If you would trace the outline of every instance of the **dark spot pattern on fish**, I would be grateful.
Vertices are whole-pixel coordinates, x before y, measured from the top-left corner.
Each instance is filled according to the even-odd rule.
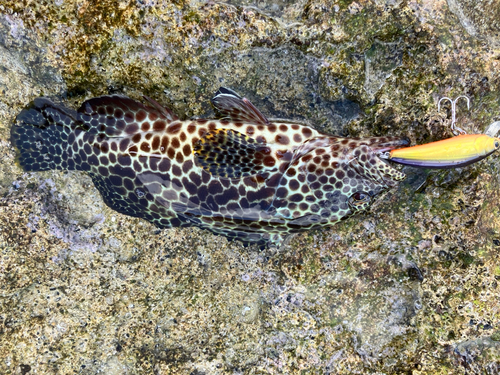
[[[39,171],[53,169],[71,169],[87,171],[108,206],[124,214],[145,219],[162,228],[194,225],[248,244],[279,244],[287,234],[330,225],[368,208],[378,194],[405,178],[404,174],[388,165],[377,157],[377,150],[388,150],[407,145],[407,141],[396,137],[348,138],[329,136],[307,126],[282,122],[272,123],[247,100],[229,89],[221,88],[211,100],[220,119],[180,121],[171,111],[146,96],[149,106],[127,97],[115,95],[89,99],[76,112],[43,98],[38,98],[19,114],[11,131],[11,139],[18,151],[17,160],[26,171]]]

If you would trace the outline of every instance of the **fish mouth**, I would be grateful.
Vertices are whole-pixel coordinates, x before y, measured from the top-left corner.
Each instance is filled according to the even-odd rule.
[[[410,140],[406,137],[403,137],[399,138],[392,138],[388,140],[371,144],[370,147],[374,152],[378,154],[382,154],[388,151],[403,147],[408,147],[410,144]]]
[[[392,150],[403,147],[407,147],[410,143],[409,139],[405,137],[380,137],[376,138],[372,138],[369,146],[373,156],[376,156],[367,167],[368,172],[364,172],[367,178],[372,178],[377,183],[384,187],[391,187],[396,185],[400,181],[404,180],[407,177],[404,173],[394,168],[387,161],[389,153]],[[373,166],[376,172],[371,172]]]
[[[370,146],[378,158],[386,164],[389,165],[388,160],[390,157],[390,151],[400,148],[404,147],[408,147],[410,144],[410,140],[405,137],[402,138],[392,139],[389,141],[377,143]]]

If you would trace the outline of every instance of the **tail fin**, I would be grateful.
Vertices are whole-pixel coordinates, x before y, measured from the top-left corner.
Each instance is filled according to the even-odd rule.
[[[56,104],[46,98],[37,98],[18,115],[11,130],[11,142],[17,149],[17,161],[25,171],[42,171],[54,169],[63,170],[76,169],[75,163],[71,160],[72,152],[72,140],[74,140],[74,129],[80,125],[75,111]]]

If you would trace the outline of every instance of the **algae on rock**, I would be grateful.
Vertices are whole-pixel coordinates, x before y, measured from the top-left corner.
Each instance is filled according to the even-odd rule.
[[[282,248],[259,251],[194,228],[158,230],[148,223],[110,211],[86,175],[79,172],[23,173],[16,165],[9,139],[10,127],[17,113],[38,95],[51,96],[74,108],[90,97],[110,93],[153,97],[183,118],[212,115],[208,100],[219,86],[229,86],[252,100],[268,117],[286,117],[306,121],[320,130],[349,136],[406,135],[416,144],[449,137],[449,119],[435,107],[440,96],[468,95],[473,100],[470,112],[461,107],[458,120],[468,132],[483,132],[489,123],[500,119],[500,86],[497,25],[498,1],[472,3],[464,0],[358,1],[240,1],[220,2],[84,0],[66,1],[0,0],[0,275],[0,373],[206,373],[316,373],[457,374],[498,372],[499,277],[500,221],[500,164],[497,154],[468,168],[446,171],[425,171],[405,168],[408,179],[377,202],[371,211],[328,229],[293,236]]]

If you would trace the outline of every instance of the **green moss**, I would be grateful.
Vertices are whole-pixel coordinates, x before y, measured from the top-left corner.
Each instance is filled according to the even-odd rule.
[[[500,330],[499,332],[498,330],[494,332],[490,337],[492,340],[496,341],[500,341]]]
[[[342,319],[337,317],[333,317],[329,320],[328,325],[332,328],[337,326],[342,323]]]
[[[457,254],[458,259],[462,262],[465,267],[467,267],[471,265],[474,261],[474,257],[468,253],[466,252],[461,252]]]
[[[189,10],[183,17],[183,19],[187,22],[192,22],[199,23],[201,19],[199,13],[193,10]]]
[[[346,12],[342,23],[345,31],[352,37],[361,37],[365,45],[372,42],[375,39],[385,42],[393,42],[398,38],[405,35],[407,29],[412,23],[411,19],[403,13],[396,14],[386,10],[381,10],[374,7],[365,6],[358,12],[352,15]]]
[[[500,276],[500,266],[495,266],[494,271],[494,275],[496,276]]]

